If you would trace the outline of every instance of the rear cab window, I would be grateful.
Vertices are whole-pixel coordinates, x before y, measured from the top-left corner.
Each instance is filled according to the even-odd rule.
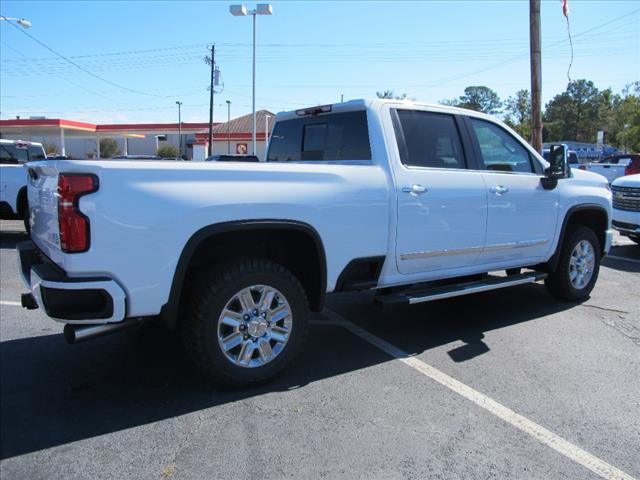
[[[334,161],[371,161],[371,152],[366,111],[339,112],[317,115],[311,115],[277,121],[271,136],[267,158],[267,162]]]
[[[42,146],[23,143],[2,143],[0,146],[0,164],[5,164],[13,165],[26,163],[27,161],[46,160],[46,155]]]
[[[29,157],[28,148],[26,145],[14,144],[0,144],[0,164],[12,164],[14,165],[29,162]]]

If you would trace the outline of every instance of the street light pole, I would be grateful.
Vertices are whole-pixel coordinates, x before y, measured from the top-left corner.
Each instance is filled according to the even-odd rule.
[[[252,70],[252,141],[252,146],[253,154],[256,155],[256,121],[255,98],[256,68],[256,15],[271,15],[273,11],[271,4],[257,4],[255,9],[248,11],[244,5],[230,5],[230,13],[234,16],[247,16],[247,14],[253,15],[253,35]]]
[[[181,108],[182,102],[178,101],[174,102],[178,105],[178,123],[179,143],[179,156],[182,157],[182,143],[181,122]]]
[[[252,151],[253,155],[256,155],[256,119],[255,96],[256,72],[256,12],[254,9],[253,18],[253,32],[252,75],[252,141]]]
[[[227,132],[227,144],[228,150],[227,154],[230,154],[230,108],[231,102],[230,100],[226,100],[227,105],[228,109],[228,113]]]

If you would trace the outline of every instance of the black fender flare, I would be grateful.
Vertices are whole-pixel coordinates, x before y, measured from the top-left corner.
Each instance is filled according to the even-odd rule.
[[[319,257],[320,265],[320,281],[319,304],[316,309],[321,310],[326,295],[327,275],[326,257],[323,243],[316,229],[307,223],[289,220],[265,219],[263,220],[248,220],[225,222],[210,225],[202,228],[193,234],[186,243],[182,251],[174,273],[168,301],[161,309],[160,315],[166,326],[171,330],[175,329],[177,322],[178,309],[184,283],[189,265],[199,245],[206,240],[219,234],[245,230],[260,229],[270,229],[293,230],[307,234],[313,239]]]
[[[605,230],[609,224],[609,216],[605,208],[598,204],[582,204],[580,205],[576,205],[568,209],[564,217],[555,251],[551,258],[546,263],[546,270],[550,272],[555,271],[559,262],[561,250],[563,245],[567,227],[572,216],[577,212],[589,210],[593,210],[601,212],[607,220]]]

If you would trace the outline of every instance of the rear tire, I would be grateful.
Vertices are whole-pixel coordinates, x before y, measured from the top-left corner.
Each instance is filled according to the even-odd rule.
[[[277,263],[262,259],[246,259],[232,262],[204,273],[194,279],[181,327],[185,346],[188,354],[199,369],[210,379],[220,385],[236,387],[261,383],[276,377],[302,350],[308,331],[308,303],[303,287],[293,274]]]
[[[597,236],[590,228],[579,225],[570,228],[565,237],[561,250],[559,262],[555,271],[549,274],[545,281],[545,285],[550,293],[557,299],[572,302],[578,302],[587,299],[595,285],[598,276],[601,256],[601,248]]]

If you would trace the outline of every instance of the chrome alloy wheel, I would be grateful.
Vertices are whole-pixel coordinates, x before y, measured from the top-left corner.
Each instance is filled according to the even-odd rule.
[[[225,306],[219,318],[217,328],[218,344],[228,360],[237,366],[251,368],[263,366],[276,358],[283,350],[291,334],[292,322],[292,313],[290,305],[282,293],[272,287],[265,285],[254,285],[242,289],[232,296]]]
[[[595,252],[591,243],[586,240],[581,240],[575,247],[571,255],[569,266],[569,278],[572,286],[576,289],[581,290],[587,285],[588,285],[593,275],[595,266]]]

